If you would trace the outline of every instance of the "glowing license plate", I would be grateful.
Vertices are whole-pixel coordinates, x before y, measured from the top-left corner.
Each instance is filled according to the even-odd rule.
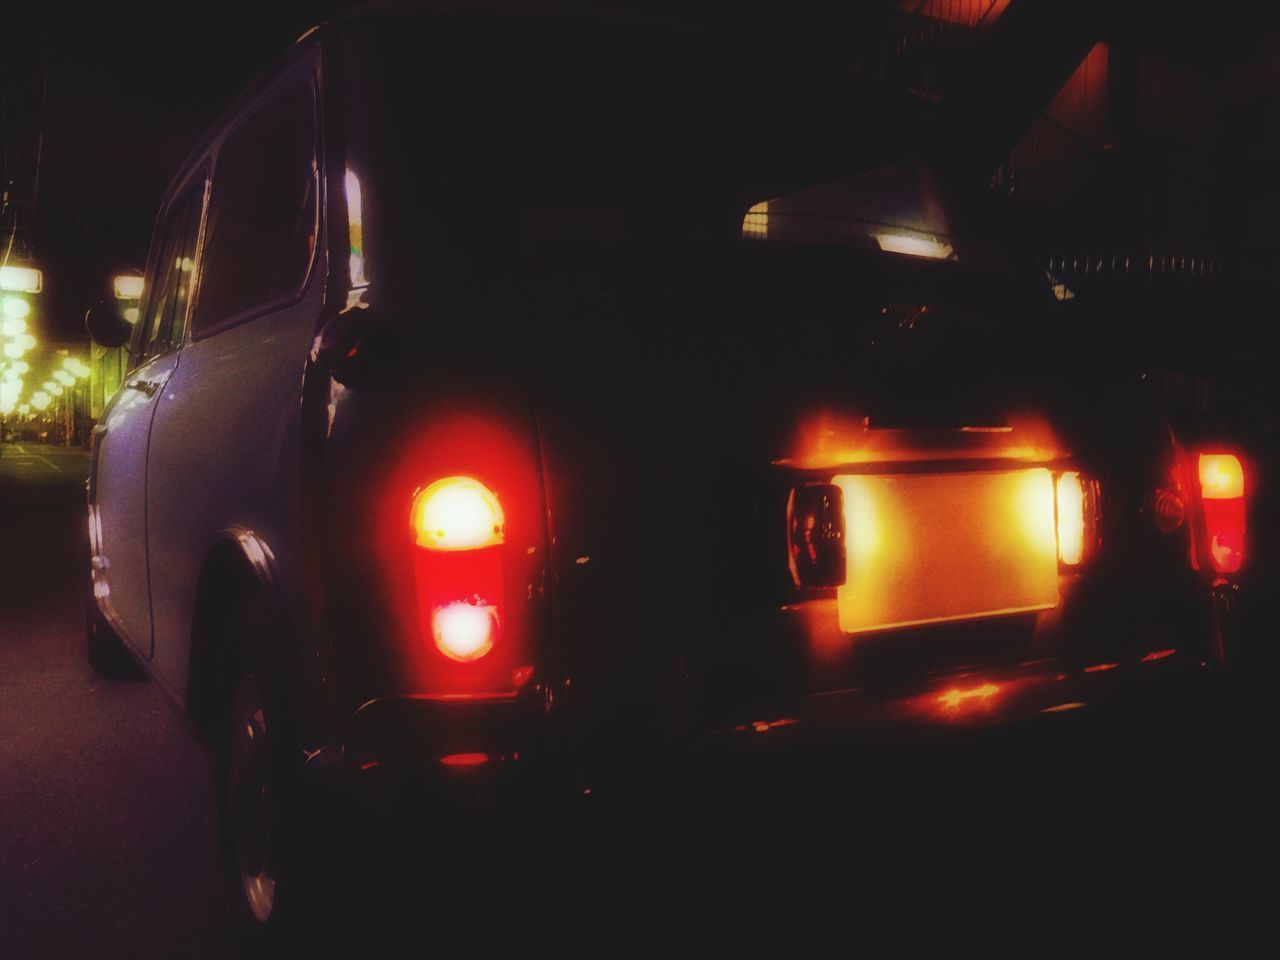
[[[1012,471],[939,474],[843,475],[833,480],[843,491],[846,526],[847,580],[838,590],[839,624],[846,634],[1043,610],[1058,603],[1057,553],[1052,476],[1047,469],[1037,468]]]

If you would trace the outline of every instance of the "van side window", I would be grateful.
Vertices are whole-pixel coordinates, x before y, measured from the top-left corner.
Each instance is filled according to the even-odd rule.
[[[199,293],[192,319],[192,332],[196,336],[253,309],[297,295],[306,278],[316,241],[316,170],[315,99],[310,81],[299,81],[283,88],[232,131],[220,150],[214,171]]]
[[[204,177],[199,177],[183,194],[171,203],[166,214],[158,252],[153,267],[153,278],[144,312],[139,319],[134,351],[135,365],[179,345],[185,331],[187,310],[195,274],[195,263],[204,193]]]

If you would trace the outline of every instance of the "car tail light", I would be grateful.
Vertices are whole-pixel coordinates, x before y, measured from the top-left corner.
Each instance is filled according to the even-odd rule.
[[[840,487],[829,484],[806,484],[792,488],[787,503],[788,564],[794,586],[801,588],[831,588],[843,585],[846,577],[845,527],[843,493]]]
[[[478,480],[456,476],[436,481],[415,495],[411,510],[411,527],[415,542],[415,574],[422,631],[440,655],[457,664],[469,664],[487,657],[501,639],[504,581],[502,549],[505,519],[498,497]]]
[[[433,550],[468,550],[502,544],[504,537],[504,515],[497,497],[481,483],[468,477],[449,477],[435,482],[416,495],[413,508],[413,525],[418,545]]]
[[[1087,478],[1077,471],[1067,471],[1055,476],[1055,510],[1059,564],[1068,567],[1077,567],[1091,557],[1098,547],[1098,532],[1099,492],[1097,482]]]
[[[432,617],[432,632],[437,648],[448,657],[458,662],[467,662],[481,658],[491,650],[496,639],[498,631],[496,607],[492,604],[464,601],[459,601],[433,609]]]
[[[1236,455],[1220,453],[1201,453],[1197,461],[1208,551],[1214,570],[1219,573],[1233,573],[1241,569],[1245,556],[1246,520],[1244,495],[1245,481],[1243,466]]]

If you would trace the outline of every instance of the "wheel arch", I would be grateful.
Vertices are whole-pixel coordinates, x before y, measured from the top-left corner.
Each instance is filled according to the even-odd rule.
[[[187,678],[186,707],[199,729],[208,734],[213,734],[228,672],[228,640],[232,614],[238,601],[251,594],[261,594],[279,606],[278,575],[275,556],[266,542],[250,529],[232,527],[220,532],[207,551],[197,583],[192,620],[191,651]],[[274,658],[291,654],[283,639],[278,650],[270,651]]]

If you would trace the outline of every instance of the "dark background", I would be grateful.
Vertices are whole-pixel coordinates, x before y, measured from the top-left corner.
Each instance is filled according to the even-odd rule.
[[[1233,293],[1256,281],[1274,259],[1270,212],[1280,207],[1270,182],[1279,152],[1277,14],[1248,3],[1176,6],[1156,3],[882,0],[840,5],[811,3],[729,4],[596,1],[585,6],[639,10],[656,18],[675,13],[733,35],[743,50],[743,69],[785,77],[789,58],[843,60],[850,66],[850,110],[830,117],[831,124],[866,124],[852,86],[873,87],[897,120],[869,129],[867,139],[912,141],[912,146],[969,187],[1022,196],[1021,207],[1049,256],[1088,261],[1121,248],[1226,263],[1234,270]],[[48,3],[5,15],[0,66],[3,177],[9,194],[0,226],[17,229],[15,253],[33,257],[47,273],[40,313],[47,339],[79,337],[84,307],[105,295],[113,272],[142,267],[154,212],[166,182],[200,133],[244,86],[309,27],[353,5],[341,2],[249,3],[236,1],[194,8]],[[1097,41],[1109,44],[1105,117],[1047,132],[1036,126],[1050,100]],[[1072,143],[1052,150],[1053,194],[1046,204],[1031,175],[1018,182],[1009,161],[1021,152],[1026,171],[1054,138]],[[980,19],[989,7],[995,29],[978,41],[964,23]],[[1114,200],[1148,192],[1118,225]],[[1102,214],[1087,231],[1085,212]]]

